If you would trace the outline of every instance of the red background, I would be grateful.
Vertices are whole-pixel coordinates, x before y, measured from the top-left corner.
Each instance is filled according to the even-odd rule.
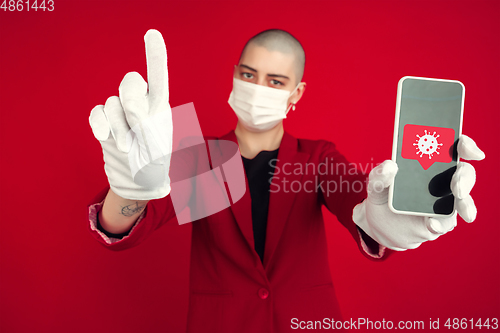
[[[499,229],[494,188],[499,186],[497,144],[492,133],[498,133],[500,80],[500,1],[467,1],[205,1],[55,1],[55,12],[0,12],[1,193],[0,258],[0,331],[5,332],[143,332],[182,331],[186,321],[190,225],[163,227],[137,248],[117,253],[107,250],[92,239],[86,230],[85,205],[106,183],[100,145],[93,137],[87,120],[91,109],[116,93],[124,73],[134,70],[146,75],[143,35],[151,27],[163,32],[169,58],[171,106],[194,102],[204,134],[221,135],[234,128],[237,119],[227,103],[231,88],[233,67],[247,38],[267,28],[283,28],[296,36],[306,49],[305,95],[284,125],[296,137],[331,139],[353,163],[377,163],[390,158],[397,84],[402,76],[409,75],[461,80],[466,86],[463,132],[473,138],[486,153],[486,160],[474,163],[478,177],[472,193],[478,208],[477,221],[469,225],[459,218],[458,227],[450,233],[413,251],[398,253],[381,264],[364,259],[345,230],[326,212],[332,274],[344,317],[377,320],[424,320],[440,318],[442,329],[446,318],[500,318],[500,268]]]

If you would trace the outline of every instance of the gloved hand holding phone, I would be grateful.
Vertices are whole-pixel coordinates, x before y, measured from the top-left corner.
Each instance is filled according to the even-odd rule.
[[[386,160],[371,171],[369,175],[368,192],[368,198],[354,208],[353,213],[353,220],[363,231],[380,244],[394,250],[401,251],[416,248],[426,241],[433,240],[450,231],[457,225],[457,213],[467,222],[472,222],[476,219],[477,210],[470,194],[475,182],[476,176],[474,167],[466,162],[459,162],[451,181],[451,190],[455,198],[455,212],[449,217],[437,217],[415,216],[403,214],[397,214],[391,211],[388,205],[389,186],[394,182],[394,178],[398,170],[397,164],[390,160]],[[459,157],[468,160],[483,160],[485,155],[471,138],[461,134],[457,148]]]

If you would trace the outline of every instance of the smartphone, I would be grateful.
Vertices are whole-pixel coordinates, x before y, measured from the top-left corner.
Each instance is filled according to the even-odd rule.
[[[420,216],[441,217],[452,215],[455,209],[454,205],[455,199],[451,191],[451,179],[458,163],[457,146],[462,127],[465,87],[460,81],[408,76],[401,78],[398,85],[394,134],[393,141],[392,160],[398,164],[398,170],[394,182],[389,189],[389,207],[394,213]]]

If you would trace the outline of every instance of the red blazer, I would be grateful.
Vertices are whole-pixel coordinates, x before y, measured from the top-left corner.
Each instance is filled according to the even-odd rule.
[[[371,259],[382,257],[383,251],[373,256],[369,255],[352,219],[352,208],[366,197],[365,175],[348,172],[317,172],[319,163],[344,163],[349,166],[348,162],[329,141],[297,139],[285,132],[280,146],[275,174],[271,184],[271,190],[281,189],[270,193],[268,221],[263,264],[254,248],[250,195],[248,187],[243,198],[220,212],[197,221],[193,222],[190,273],[190,293],[187,326],[187,332],[275,332],[292,331],[291,318],[302,320],[322,320],[326,318],[340,319],[341,315],[335,294],[330,273],[322,208],[324,204],[349,231],[364,255]],[[170,195],[165,198],[149,202],[142,218],[135,225],[129,235],[112,243],[95,228],[95,219],[100,203],[107,193],[107,189],[99,194],[89,206],[90,232],[102,244],[112,250],[123,250],[137,245],[169,220],[176,221]],[[343,188],[326,193],[326,185],[329,180],[333,190],[333,181]],[[235,135],[232,131],[220,139],[237,142]],[[282,186],[295,182],[294,191],[287,190]],[[321,181],[324,186],[316,188]]]

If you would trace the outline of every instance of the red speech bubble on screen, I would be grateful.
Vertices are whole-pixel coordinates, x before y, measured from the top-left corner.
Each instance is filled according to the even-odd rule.
[[[436,127],[408,124],[404,126],[401,156],[406,159],[410,159],[417,160],[425,171],[435,162],[449,163],[452,159],[453,148],[455,133],[454,129],[450,128]]]

